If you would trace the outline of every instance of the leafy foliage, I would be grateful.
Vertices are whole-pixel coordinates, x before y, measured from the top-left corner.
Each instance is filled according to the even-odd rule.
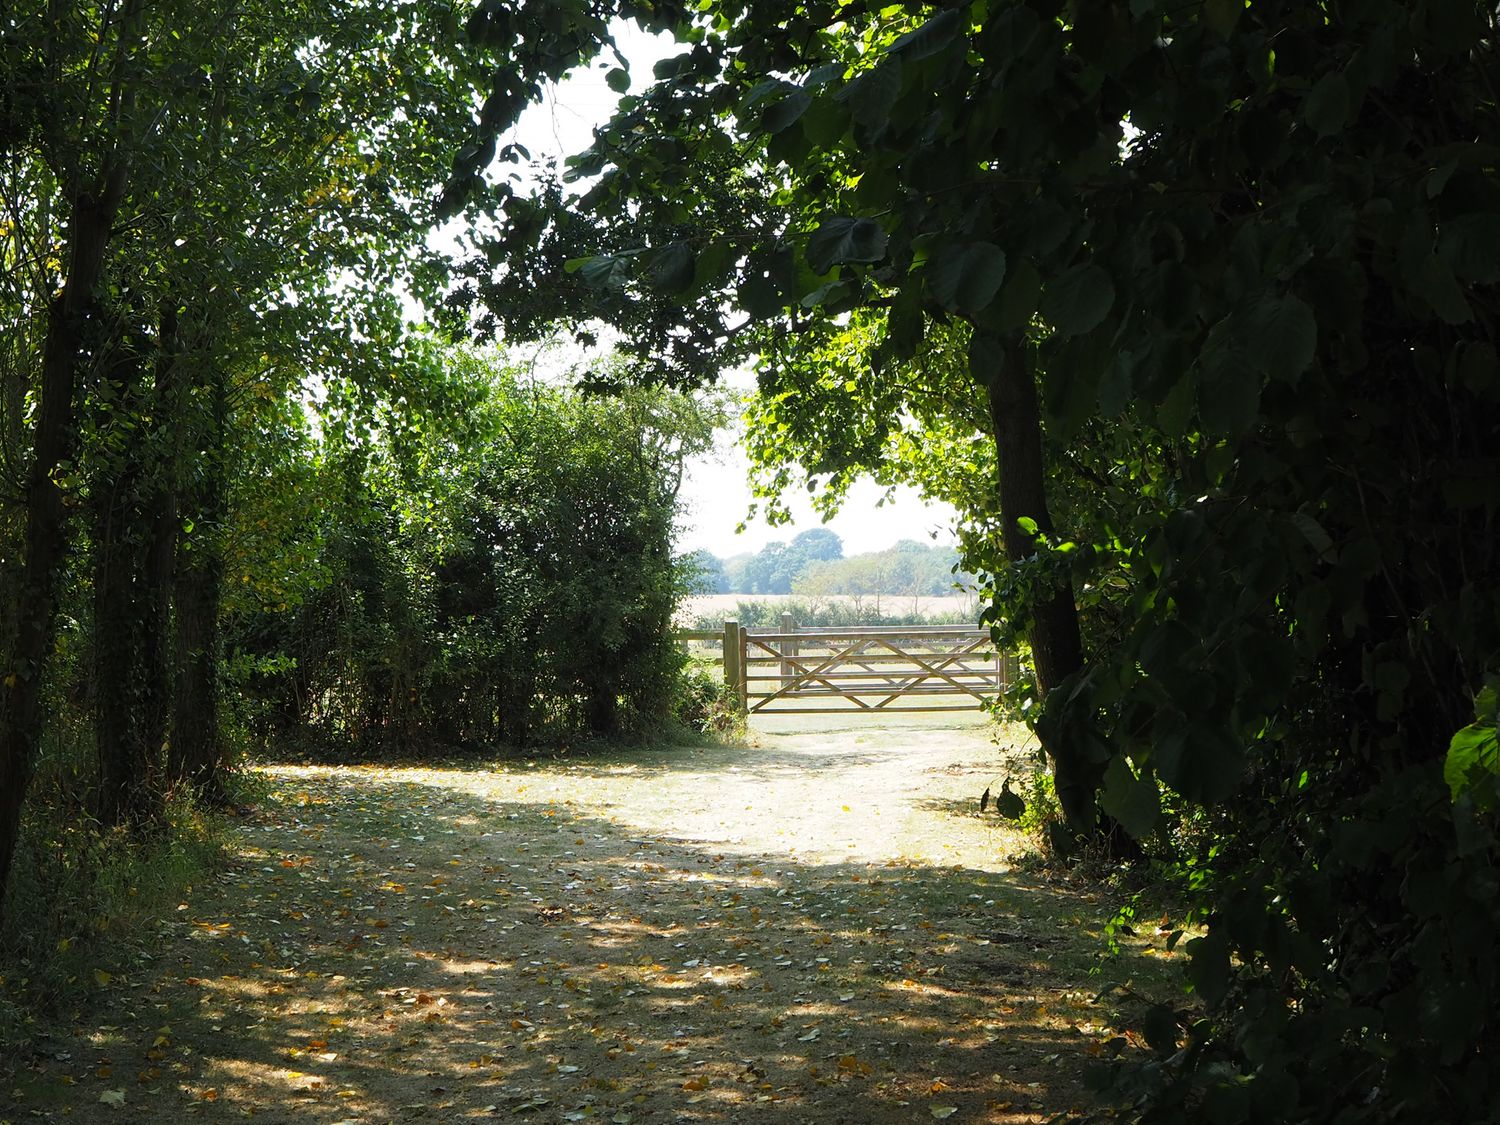
[[[1037,721],[1070,822],[1094,791],[1192,897],[1207,933],[1191,942],[1191,982],[1207,1008],[1179,1051],[1169,1036],[1134,1105],[1144,1120],[1393,1120],[1412,1110],[1460,1120],[1485,1116],[1493,1104],[1500,927],[1495,816],[1477,800],[1493,759],[1492,729],[1469,719],[1500,651],[1494,535],[1496,378],[1495,12],[1466,0],[1324,4],[990,2],[927,8],[723,1],[678,28],[690,47],[622,110],[578,163],[602,175],[576,202],[570,222],[593,225],[617,293],[642,286],[658,229],[716,260],[695,277],[685,331],[725,347],[691,357],[707,372],[742,343],[704,328],[705,307],[733,307],[759,325],[763,388],[787,429],[775,438],[813,473],[886,460],[893,414],[919,399],[910,376],[936,348],[963,348],[940,420],[985,416],[1000,455],[998,486],[964,509],[977,529],[969,560],[994,575],[995,621],[1030,631],[1048,695]],[[836,417],[783,408],[821,378],[810,358],[843,340],[854,392]],[[514,257],[488,293],[503,311],[506,282],[530,284],[533,273]],[[727,150],[753,175],[718,175]],[[1192,834],[1168,807],[1201,819]],[[653,152],[673,151],[670,181]]]
[[[582,399],[476,357],[429,347],[422,375],[427,410],[387,410],[378,433],[352,444],[335,425],[320,448],[309,447],[311,487],[324,501],[268,545],[278,559],[318,558],[290,595],[265,581],[246,559],[243,582],[260,594],[236,605],[232,639],[249,679],[243,686],[262,736],[306,728],[333,746],[361,750],[527,742],[638,731],[666,721],[675,705],[681,661],[668,629],[687,574],[670,550],[681,458],[709,440],[709,422],[669,394],[642,392],[610,400]]]

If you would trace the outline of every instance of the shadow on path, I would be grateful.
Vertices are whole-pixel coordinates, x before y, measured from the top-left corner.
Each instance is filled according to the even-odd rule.
[[[1078,1081],[1079,1065],[1113,1036],[1091,999],[1105,979],[1088,977],[1104,906],[1074,891],[1048,887],[998,863],[939,866],[896,859],[819,859],[838,850],[807,838],[782,849],[747,831],[731,849],[671,830],[672,802],[689,822],[722,799],[733,768],[765,787],[807,759],[793,746],[756,763],[750,751],[689,751],[554,763],[453,769],[281,768],[271,771],[272,799],[242,828],[243,851],[217,888],[185,905],[155,960],[121,976],[96,1024],[81,1025],[32,1079],[27,1102],[44,1119],[155,1121],[380,1122],[496,1120],[520,1115],[537,1121],[842,1123],[1034,1121],[1087,1103]],[[824,754],[844,783],[890,756],[857,749]],[[895,764],[910,781],[907,805],[946,800],[927,796],[920,772]],[[126,1105],[107,1109],[98,1098],[118,1089]],[[1123,958],[1111,972],[1145,970]]]

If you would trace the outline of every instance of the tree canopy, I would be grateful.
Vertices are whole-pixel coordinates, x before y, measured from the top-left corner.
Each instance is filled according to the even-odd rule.
[[[1164,1012],[1151,1033],[1162,1054],[1148,1116],[1398,1118],[1408,1105],[1459,1118],[1487,1113],[1496,1030],[1496,769],[1491,682],[1500,669],[1494,542],[1497,240],[1495,12],[1471,0],[1342,3],[1005,0],[925,6],[709,0],[677,25],[684,46],[570,164],[576,195],[555,184],[520,208],[491,248],[472,294],[519,332],[537,284],[569,311],[609,320],[632,337],[644,363],[692,379],[753,351],[786,448],[814,472],[887,461],[900,416],[981,428],[994,448],[963,473],[970,563],[992,575],[996,626],[1029,634],[1042,695],[1037,722],[1073,832],[1129,833],[1193,895],[1208,931],[1190,940],[1193,986],[1209,1007],[1186,1033]],[[840,345],[849,350],[845,385],[827,387],[815,358]],[[939,372],[936,403],[912,371]]]

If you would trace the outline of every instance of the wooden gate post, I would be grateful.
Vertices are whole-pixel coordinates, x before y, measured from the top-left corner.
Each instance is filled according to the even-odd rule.
[[[743,633],[737,620],[725,620],[722,644],[724,661],[724,674],[726,687],[735,697],[737,710],[743,713],[747,707],[744,661],[744,646]]]
[[[784,660],[780,667],[782,682],[780,686],[787,689],[787,694],[792,695],[798,694],[797,688],[788,688],[788,683],[796,674],[796,667],[794,663]],[[780,615],[780,632],[784,634],[796,633],[797,627],[794,617],[791,613],[785,612]],[[798,643],[795,639],[783,638],[780,644],[781,650],[784,655],[795,657],[799,655]]]

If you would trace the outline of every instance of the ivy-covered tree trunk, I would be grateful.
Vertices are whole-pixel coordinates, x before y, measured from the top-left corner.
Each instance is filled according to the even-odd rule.
[[[165,623],[162,576],[152,574],[161,507],[167,490],[159,451],[165,435],[160,392],[146,389],[145,341],[119,340],[113,345],[98,429],[103,447],[91,488],[94,595],[93,664],[93,713],[99,788],[97,812],[102,824],[139,829],[159,819],[162,810],[160,757],[164,733],[158,714],[165,668],[160,659]],[[156,375],[161,377],[163,364],[158,358]]]
[[[42,360],[31,466],[26,486],[26,521],[23,544],[24,557],[14,625],[0,678],[0,913],[19,835],[21,810],[34,767],[43,724],[42,698],[48,660],[54,645],[57,583],[67,544],[66,515],[57,470],[71,457],[75,443],[74,413],[77,383],[89,351],[91,318],[113,222],[125,185],[124,165],[116,164],[100,180],[98,190],[77,195],[69,230],[69,266],[63,292],[52,302]]]
[[[998,463],[998,488],[1006,554],[1012,562],[1020,562],[1035,553],[1032,536],[1019,525],[1022,518],[1034,521],[1037,533],[1050,537],[1054,528],[1046,498],[1046,473],[1036,381],[1024,340],[992,348],[993,360],[986,370],[974,372],[986,383]],[[1070,581],[1063,574],[1050,592],[1036,598],[1028,635],[1041,697],[1084,667],[1077,607]],[[1071,829],[1084,836],[1097,832],[1096,790],[1103,774],[1099,766],[1088,758],[1082,748],[1066,740],[1046,739],[1044,747],[1053,762],[1056,793]]]
[[[114,416],[100,426],[106,444],[116,451],[101,458],[108,464],[91,480],[93,601],[93,638],[92,705],[97,773],[96,814],[103,825],[140,827],[152,818],[151,765],[141,726],[142,671],[139,658],[142,636],[141,572],[144,547],[138,501],[141,474],[136,443],[129,440],[116,445],[117,430],[133,420],[123,416],[133,411],[137,355],[117,355],[107,378]]]
[[[193,518],[198,533],[178,543],[175,582],[176,635],[176,672],[168,768],[173,783],[189,785],[210,805],[227,802],[221,774],[218,682],[221,641],[219,623],[223,571],[222,548],[219,538],[225,510],[224,454],[227,396],[222,373],[215,372],[206,449],[192,486],[184,489],[183,505]]]
[[[146,348],[121,340],[114,348],[99,428],[105,447],[92,491],[94,580],[94,726],[99,785],[98,814],[103,824],[141,828],[159,820],[163,809],[162,751],[166,735],[170,674],[168,630],[176,516],[174,387],[179,375],[175,352],[176,311],[168,306],[162,313],[158,338],[152,342],[154,387],[146,388]]]
[[[158,758],[168,736],[172,688],[172,654],[171,615],[179,519],[179,442],[183,422],[180,399],[183,374],[178,345],[178,317],[174,301],[164,301],[160,317],[153,413],[155,419],[152,470],[144,497],[147,536],[141,587],[142,631],[140,662],[142,680],[141,725],[143,741]]]

